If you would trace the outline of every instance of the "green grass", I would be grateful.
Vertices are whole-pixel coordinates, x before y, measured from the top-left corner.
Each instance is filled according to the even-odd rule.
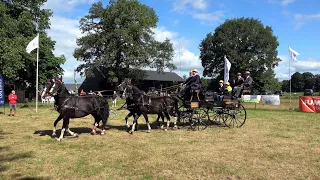
[[[69,127],[79,134],[78,138],[66,136],[60,143],[50,137],[54,120],[58,115],[55,111],[51,111],[49,107],[41,107],[36,115],[31,108],[18,108],[17,117],[10,117],[0,114],[0,179],[21,179],[25,178],[44,179],[240,179],[320,179],[320,133],[319,114],[296,112],[290,112],[286,110],[249,109],[247,121],[242,128],[235,129],[213,126],[203,131],[192,131],[187,128],[166,131],[160,130],[153,124],[151,133],[146,133],[147,128],[144,119],[140,119],[139,131],[130,136],[124,129],[125,125],[124,117],[128,111],[123,110],[118,113],[117,117],[109,121],[105,136],[98,135],[94,136],[90,135],[93,120],[90,116],[79,119],[72,119]],[[155,116],[150,116],[150,121],[155,122]],[[60,121],[58,129],[63,125]]]

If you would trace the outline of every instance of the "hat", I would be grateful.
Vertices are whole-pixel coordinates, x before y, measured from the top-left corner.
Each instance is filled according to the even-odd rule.
[[[219,83],[223,83],[225,81],[221,80],[220,79]]]
[[[237,75],[241,75],[241,73],[237,73]]]
[[[229,82],[225,82],[226,85],[230,85],[230,83]]]
[[[250,72],[249,71],[245,71],[244,75],[245,74],[250,74]]]
[[[192,73],[193,71],[191,69],[189,73]]]
[[[194,72],[198,72],[198,70],[196,69],[191,70]]]

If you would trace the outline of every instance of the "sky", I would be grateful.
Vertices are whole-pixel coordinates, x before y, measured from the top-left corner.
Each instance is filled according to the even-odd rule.
[[[305,0],[201,0],[140,0],[140,2],[154,9],[159,18],[157,26],[153,31],[155,32],[155,39],[159,41],[170,39],[174,46],[175,54],[173,61],[177,68],[174,72],[181,76],[188,75],[188,71],[195,68],[199,70],[201,76],[203,68],[199,56],[199,44],[205,37],[207,33],[212,32],[227,19],[246,17],[252,17],[258,19],[266,26],[271,26],[273,30],[274,35],[278,37],[279,45],[277,49],[279,58],[282,60],[275,69],[276,77],[280,80],[284,80],[289,78],[289,69],[288,48],[289,46],[300,54],[297,58],[298,62],[290,61],[291,66],[290,70],[292,75],[295,72],[311,72],[314,74],[320,74],[320,45],[319,47],[320,38],[320,0],[308,0],[307,4]],[[67,59],[66,63],[62,66],[64,70],[64,81],[67,83],[73,83],[74,69],[81,63],[72,56],[76,46],[76,38],[83,36],[79,29],[79,19],[87,15],[89,9],[96,0],[47,0],[43,7],[53,11],[53,15],[50,20],[51,24],[51,29],[47,31],[51,38],[56,41],[54,53],[57,57],[64,53]],[[77,74],[77,80],[79,84],[85,79],[84,78]],[[109,0],[103,0],[104,7],[108,4]]]

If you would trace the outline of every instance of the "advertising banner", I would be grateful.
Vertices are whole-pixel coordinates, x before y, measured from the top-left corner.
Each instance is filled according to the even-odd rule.
[[[262,95],[262,104],[265,105],[280,105],[280,96],[278,95]]]
[[[299,109],[304,112],[320,113],[320,99],[319,97],[305,96],[300,96],[299,99]]]
[[[5,98],[4,85],[4,81],[1,75],[0,76],[0,107],[5,105]]]
[[[253,103],[260,103],[261,97],[261,95],[242,95],[241,100],[242,102]]]

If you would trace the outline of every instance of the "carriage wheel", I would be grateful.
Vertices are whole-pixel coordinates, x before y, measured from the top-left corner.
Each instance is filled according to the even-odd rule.
[[[183,126],[185,126],[186,123],[189,123],[192,113],[192,110],[187,109],[184,107],[182,107],[179,109],[180,113],[180,121],[178,123]]]
[[[207,128],[209,119],[208,114],[208,110],[206,109],[201,108],[199,109],[194,109],[191,116],[190,121],[190,125],[191,129],[195,131],[196,130],[205,130]]]
[[[226,126],[234,128],[234,127],[238,128],[242,127],[246,120],[246,111],[243,105],[239,103],[237,103],[228,108],[228,114],[229,114],[233,117],[231,118],[226,118],[224,121],[224,122]]]
[[[209,110],[208,111],[208,119],[209,117],[208,125],[224,125],[223,116],[223,109],[217,108]]]

